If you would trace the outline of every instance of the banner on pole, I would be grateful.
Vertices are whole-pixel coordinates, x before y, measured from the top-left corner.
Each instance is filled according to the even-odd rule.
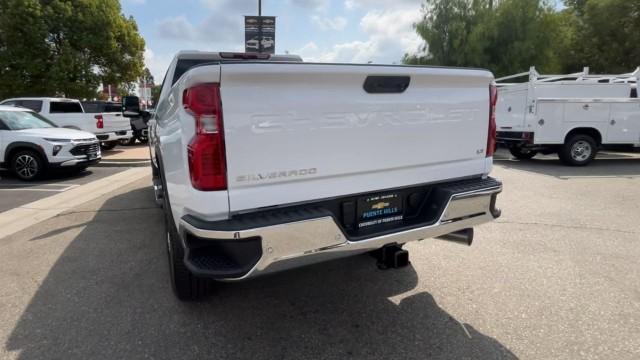
[[[276,18],[273,16],[245,16],[245,52],[254,52],[271,54],[275,54],[275,30]]]

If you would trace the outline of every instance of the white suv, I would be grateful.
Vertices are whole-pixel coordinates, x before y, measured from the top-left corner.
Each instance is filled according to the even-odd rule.
[[[55,124],[38,114],[28,109],[0,105],[0,167],[8,168],[19,178],[26,181],[35,180],[51,168],[81,170],[100,161],[101,155],[99,143],[95,135],[84,131],[57,127]]]

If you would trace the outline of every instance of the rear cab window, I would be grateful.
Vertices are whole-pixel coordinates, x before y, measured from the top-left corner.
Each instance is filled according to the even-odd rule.
[[[172,87],[182,75],[192,68],[197,66],[201,66],[205,64],[210,65],[218,64],[221,62],[210,59],[181,59],[177,62],[172,81]]]
[[[19,106],[20,106],[31,110],[35,112],[41,112],[42,108],[42,104],[43,104],[41,100],[21,100]]]
[[[79,102],[67,101],[51,101],[50,104],[50,113],[83,113],[83,110]]]
[[[116,102],[96,101],[83,101],[82,104],[85,113],[120,113],[122,110],[122,105]]]
[[[117,103],[105,103],[104,106],[103,112],[110,113],[117,113],[122,112],[122,105]]]
[[[260,53],[257,58],[252,57],[250,58],[244,53],[226,53],[222,52],[215,58],[203,58],[199,59],[179,58],[176,64],[171,83],[171,87],[177,82],[184,73],[195,67],[210,65],[217,65],[228,61],[235,62],[244,60],[253,61],[275,61],[298,62],[302,62],[302,58],[285,55],[287,56],[272,55],[260,58]],[[268,41],[272,41],[272,37],[265,37],[264,39]]]
[[[101,111],[100,106],[98,103],[88,102],[83,102],[82,105],[86,113],[100,113]]]

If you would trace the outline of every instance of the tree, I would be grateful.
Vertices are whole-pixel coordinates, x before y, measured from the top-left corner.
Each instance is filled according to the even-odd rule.
[[[565,49],[566,69],[576,71],[587,65],[593,72],[604,73],[619,73],[628,72],[636,68],[640,63],[640,0],[566,0],[567,9],[563,11],[563,24],[569,37],[567,48]]]
[[[151,93],[152,101],[154,106],[156,106],[159,99],[162,88],[161,85],[154,85],[152,88]]]
[[[141,76],[141,82],[151,86],[155,84],[154,78],[149,69],[145,67]]]
[[[424,18],[415,25],[416,31],[426,42],[421,55],[406,55],[404,61],[411,64],[427,64],[457,66],[465,66],[474,61],[470,53],[470,35],[480,22],[488,18],[488,3],[483,1],[451,0],[427,0],[422,7]]]
[[[123,14],[118,0],[3,0],[0,16],[0,98],[29,95],[40,96],[96,97],[96,91],[101,83],[118,84],[135,81],[142,74],[144,43],[133,18],[126,18]]]
[[[561,41],[558,32],[560,25],[553,7],[542,0],[505,0],[501,1],[481,0],[427,0],[423,7],[424,17],[416,26],[416,31],[425,41],[425,55],[407,55],[404,60],[408,63],[419,64],[484,67],[490,69],[498,76],[524,71],[534,64],[544,71],[556,71],[561,67],[554,45]]]
[[[477,59],[481,60],[484,67],[490,68],[498,77],[528,70],[530,66],[535,66],[542,72],[553,73],[559,71],[562,66],[558,51],[558,45],[561,41],[560,23],[554,8],[542,0],[507,0],[499,2],[486,21],[479,23],[471,35],[472,43],[476,49],[474,53]]]

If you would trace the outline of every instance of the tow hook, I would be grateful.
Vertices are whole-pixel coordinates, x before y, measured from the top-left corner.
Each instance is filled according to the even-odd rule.
[[[394,268],[401,268],[407,266],[409,263],[409,254],[407,250],[403,250],[398,244],[388,244],[383,247],[375,252],[375,255],[377,259],[377,265],[379,269],[384,270]]]

